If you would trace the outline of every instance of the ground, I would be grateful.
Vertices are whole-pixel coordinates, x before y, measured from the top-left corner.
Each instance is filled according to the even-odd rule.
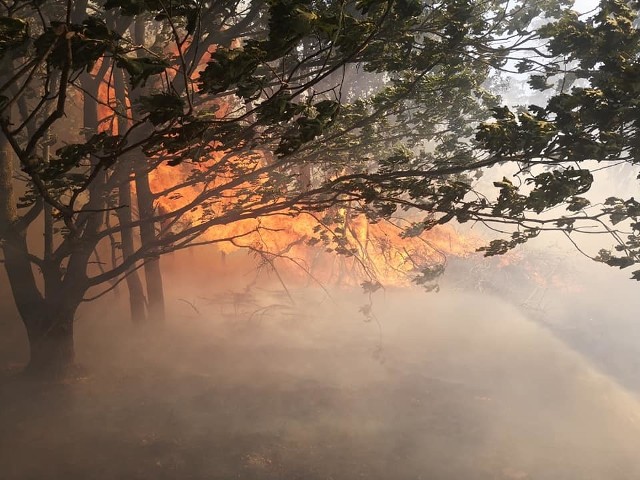
[[[0,380],[0,464],[3,480],[50,479],[283,479],[574,480],[619,480],[640,478],[635,448],[640,440],[640,406],[633,396],[546,330],[495,297],[451,292],[431,298],[415,293],[387,291],[373,306],[378,320],[368,321],[357,310],[363,298],[355,292],[334,292],[331,300],[322,291],[294,290],[294,306],[268,292],[252,293],[266,308],[244,307],[234,300],[224,305],[197,297],[174,302],[170,323],[154,332],[133,327],[113,306],[113,301],[83,310],[77,332],[78,356],[85,372],[61,382],[37,383],[15,375],[18,361],[7,363]]]

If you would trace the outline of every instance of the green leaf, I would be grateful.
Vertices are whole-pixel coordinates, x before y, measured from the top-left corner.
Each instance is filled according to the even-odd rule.
[[[567,205],[567,210],[572,211],[578,211],[583,210],[583,209],[588,207],[591,203],[589,200],[583,197],[572,197],[569,202],[568,207]]]
[[[230,49],[218,47],[205,68],[201,73],[199,78],[200,88],[202,92],[215,94],[220,93],[239,85],[242,92],[238,95],[245,96],[253,95],[260,85],[256,85],[258,78],[253,76],[256,69],[259,64],[259,60],[254,49],[248,51],[241,49]]]
[[[532,89],[542,91],[552,88],[552,85],[548,83],[546,77],[542,75],[532,75],[528,80],[528,84]]]
[[[149,77],[153,75],[157,75],[162,73],[170,66],[165,60],[157,58],[150,58],[146,57],[140,58],[136,58],[120,55],[116,57],[116,63],[118,67],[125,69],[130,76],[130,81],[134,89],[140,86],[144,86]]]
[[[184,103],[180,97],[173,93],[159,93],[148,96],[140,96],[140,106],[141,110],[149,113],[149,120],[155,125],[159,125],[179,118],[183,113]]]
[[[621,270],[635,264],[636,263],[634,259],[626,256],[622,257],[617,257],[611,256],[605,263],[610,266],[619,267]]]

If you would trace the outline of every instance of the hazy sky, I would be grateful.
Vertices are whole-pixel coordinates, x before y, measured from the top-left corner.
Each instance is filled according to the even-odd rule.
[[[599,2],[598,0],[576,0],[574,3],[574,9],[578,11],[579,12],[586,12],[591,10],[597,6]]]

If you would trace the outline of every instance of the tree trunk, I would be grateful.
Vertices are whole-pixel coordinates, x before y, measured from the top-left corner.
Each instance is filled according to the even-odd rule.
[[[155,322],[164,322],[166,318],[163,282],[159,256],[148,260],[145,264],[145,277],[147,285],[148,309],[148,317]]]
[[[129,156],[125,155],[120,161],[119,171],[118,202],[119,208],[116,213],[120,225],[129,225],[132,221],[132,206],[131,183],[132,164]],[[126,274],[126,282],[129,294],[129,302],[132,322],[143,322],[146,318],[145,306],[146,302],[142,282],[136,269],[132,267]],[[127,96],[124,75],[123,71],[116,71],[114,75],[114,88],[117,101],[121,108],[126,112]],[[122,227],[121,232],[121,245],[123,261],[132,256],[135,250],[133,228]],[[123,135],[130,127],[129,121],[119,115],[117,122],[118,134]]]
[[[148,313],[148,317],[154,321],[162,323],[165,319],[165,305],[163,283],[159,257],[146,258],[144,265],[145,278],[147,287]],[[153,195],[150,188],[148,174],[145,172],[136,172],[136,190],[138,201],[138,206],[139,216],[141,220],[146,220],[155,216],[153,201]],[[151,245],[156,239],[155,223],[149,221],[144,223],[140,227],[141,242],[143,246]]]
[[[4,265],[17,309],[24,320],[34,314],[42,300],[41,294],[37,287],[29,258],[25,231],[20,230],[17,223],[18,219],[13,187],[13,166],[12,153],[5,136],[0,132],[0,246],[2,250]]]
[[[145,302],[145,298],[142,283],[137,271],[133,268],[126,273],[126,282],[129,293],[129,301],[132,321],[137,322],[142,322],[146,319]],[[131,204],[132,200],[129,181],[120,184],[118,188],[119,196],[119,207],[117,214],[120,225],[128,225],[132,220]],[[130,257],[135,251],[133,235],[133,229],[124,227],[121,231],[121,244],[123,261]],[[128,166],[128,159],[125,159],[123,163]],[[125,170],[127,180],[129,168]]]
[[[142,161],[147,156],[139,149],[132,155],[139,155],[138,159],[134,163],[135,183],[139,217],[143,222],[140,226],[140,237],[143,248],[148,248],[156,241],[156,223],[148,220],[155,217],[154,196],[150,188],[149,177],[146,167],[146,162]],[[165,304],[163,282],[159,256],[150,256],[145,260],[144,267],[145,278],[147,289],[147,300],[148,318],[156,322],[165,322]],[[140,45],[145,45],[145,23],[139,18],[134,25],[132,35],[136,43]],[[132,104],[137,101],[141,92],[129,96]],[[136,140],[136,135],[144,135],[144,129],[132,135],[132,141]],[[150,247],[149,254],[153,255],[154,249]]]
[[[4,136],[0,134],[0,231],[2,235],[1,245],[5,268],[16,305],[27,331],[31,354],[28,372],[49,377],[61,375],[74,365],[73,322],[75,311],[79,302],[57,292],[51,295],[58,304],[52,305],[45,300],[37,286],[28,252],[26,233],[18,224],[12,181],[13,177],[13,165],[11,151]]]
[[[36,284],[28,254],[26,239],[24,235],[11,232],[5,239],[2,246],[6,269],[15,302],[26,329],[30,348],[30,361],[26,371],[27,373],[48,378],[63,376],[74,364],[75,360],[73,338],[73,323],[77,302],[68,295],[59,292],[50,295],[55,299],[56,305],[52,304],[43,298]]]
[[[0,133],[0,239],[8,233],[17,219],[17,212],[13,188],[13,165],[11,148],[4,134]]]
[[[75,311],[77,307],[72,305],[65,306],[48,312],[46,308],[40,312],[39,318],[34,318],[26,322],[30,349],[30,361],[26,371],[30,374],[49,378],[62,377],[75,367],[74,334],[73,328]]]

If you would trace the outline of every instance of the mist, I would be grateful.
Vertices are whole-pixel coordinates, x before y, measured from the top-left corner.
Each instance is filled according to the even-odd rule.
[[[190,274],[188,266],[212,260],[189,252],[167,266],[169,320],[164,327],[151,329],[131,324],[124,299],[114,295],[86,305],[79,313],[76,332],[77,358],[83,369],[77,378],[43,384],[16,375],[16,368],[26,360],[26,343],[16,318],[4,316],[3,371],[0,388],[0,463],[3,479],[60,478],[331,479],[633,479],[640,475],[636,446],[640,440],[640,406],[637,397],[638,328],[629,330],[635,306],[628,296],[632,287],[616,272],[578,262],[568,277],[574,282],[575,292],[548,289],[535,308],[520,301],[531,294],[523,289],[498,292],[504,270],[496,269],[489,282],[497,291],[462,289],[464,266],[453,265],[438,294],[409,289],[386,289],[368,297],[358,287],[327,289],[289,285],[288,294],[272,277],[252,284],[241,271],[205,286]],[[362,315],[363,305],[370,306],[371,315]]]

